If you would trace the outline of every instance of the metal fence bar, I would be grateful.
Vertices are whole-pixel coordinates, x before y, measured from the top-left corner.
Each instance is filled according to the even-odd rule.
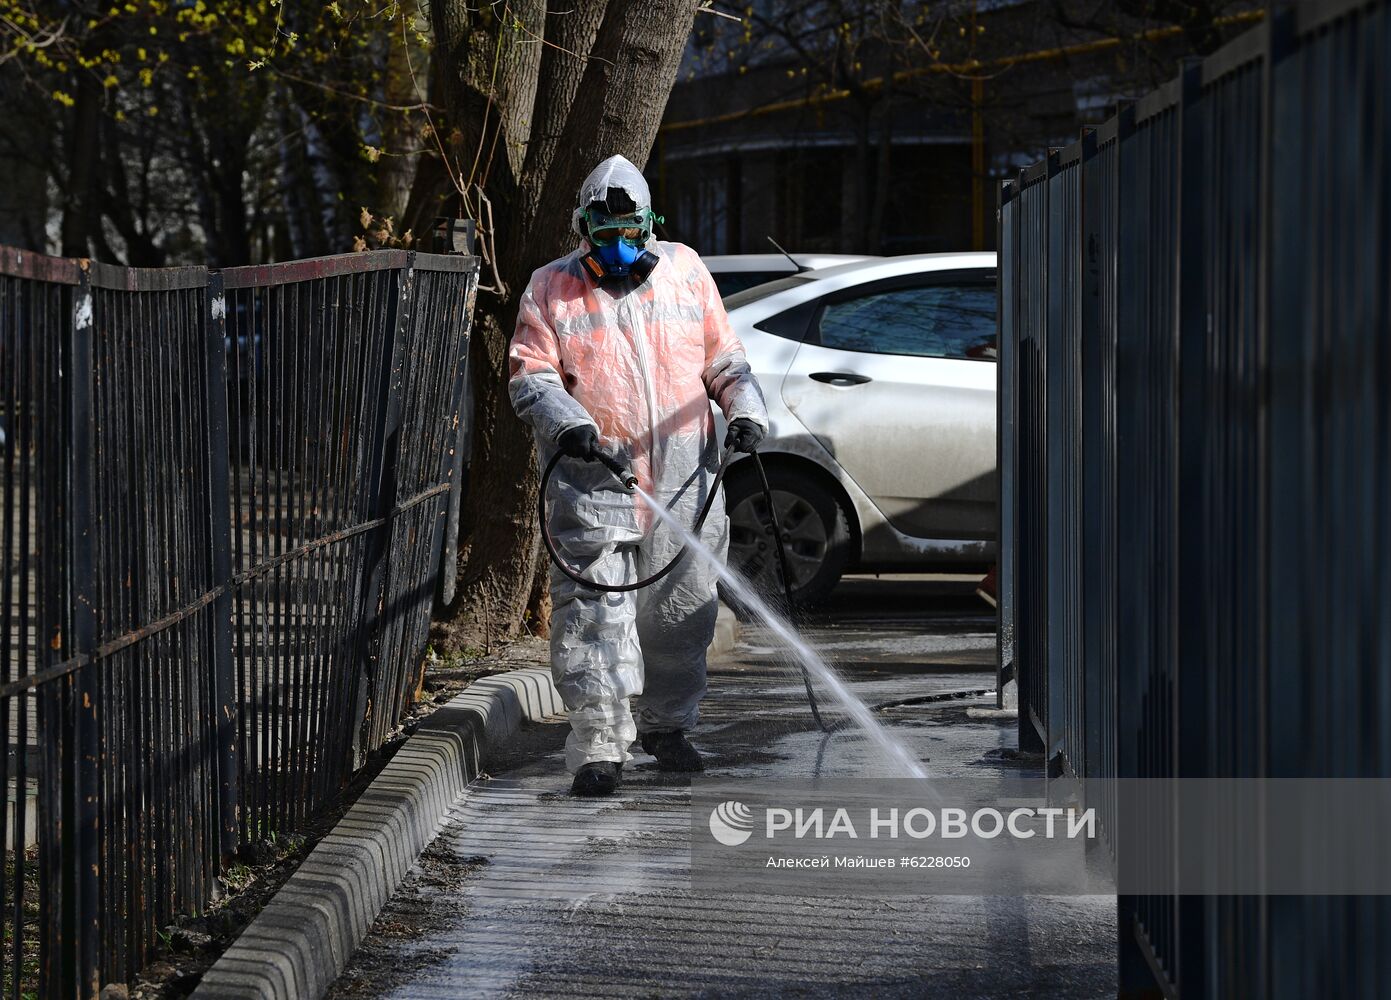
[[[1045,560],[1048,575],[1045,614],[1048,623],[1046,741],[1049,774],[1077,773],[1083,761],[1080,680],[1080,579],[1077,566],[1081,514],[1079,457],[1081,284],[1080,271],[1082,257],[1080,213],[1083,143],[1077,142],[1058,153],[1048,181],[1046,305],[1045,343],[1045,432],[1047,439],[1043,486],[1052,509],[1046,519]]]
[[[375,516],[383,521],[380,527],[368,536],[360,611],[363,641],[362,670],[357,673],[352,731],[356,734],[355,759],[359,764],[371,745],[376,715],[384,710],[381,686],[384,672],[379,668],[383,655],[385,610],[393,564],[391,545],[394,526],[392,515],[397,502],[397,484],[403,399],[402,379],[407,347],[406,342],[414,283],[408,266],[401,274],[390,296],[380,358],[376,410],[379,430],[373,435],[375,449],[368,464],[370,479],[375,488],[368,503]]]
[[[1391,493],[1391,337],[1391,10],[1385,0],[1340,0],[1285,8],[1064,151],[1025,171],[1001,190],[1001,429],[1002,537],[1014,542],[1002,565],[1001,650],[1012,649],[1020,672],[1021,743],[1036,739],[1086,777],[1385,777],[1391,773],[1391,622],[1384,609],[1391,540],[1385,500]],[[1121,991],[1184,996],[1374,995],[1391,973],[1386,949],[1349,950],[1345,943],[1391,922],[1391,906],[1383,899],[1124,896],[1119,899]],[[1074,154],[1081,162],[1080,198],[1064,176]],[[1114,802],[1097,802],[1103,833],[1114,826]],[[1173,808],[1145,819],[1176,831]]]
[[[1082,465],[1080,563],[1082,709],[1086,737],[1078,772],[1099,778],[1116,775],[1116,688],[1115,635],[1117,554],[1114,509],[1117,477],[1120,473],[1115,436],[1116,280],[1118,147],[1123,137],[1129,134],[1130,118],[1128,112],[1110,126],[1087,135],[1083,158],[1082,253],[1079,363],[1081,367],[1080,460]],[[1097,803],[1105,820],[1102,831],[1114,829],[1114,814],[1108,803]]]
[[[999,332],[997,338],[999,390],[997,394],[997,469],[1016,470],[1018,442],[1018,370],[1017,269],[1019,231],[1016,180],[1006,180],[999,190],[997,246],[999,267],[997,290]],[[1001,708],[1019,708],[1016,590],[1019,506],[1016,475],[1001,476],[998,510],[997,705]],[[1021,710],[1019,723],[1023,726],[1024,714]]]
[[[218,857],[225,864],[238,847],[241,764],[237,734],[239,716],[233,647],[232,536],[232,509],[230,489],[228,407],[226,295],[222,274],[209,274],[206,299],[207,325],[205,362],[207,373],[206,393],[209,515],[209,582],[222,589],[211,608],[210,639],[213,670],[208,722],[216,751],[216,768],[219,797]]]
[[[97,702],[92,666],[87,666],[65,680],[59,709],[70,741],[61,768],[71,768],[71,792],[63,798],[63,829],[76,832],[67,838],[72,844],[71,870],[65,874],[72,882],[69,900],[71,942],[60,942],[56,952],[72,965],[53,969],[56,994],[90,995],[99,990],[100,912],[98,880],[83,875],[98,868],[101,833],[97,808],[98,788]],[[82,653],[96,644],[99,626],[94,588],[98,539],[91,454],[96,444],[93,433],[93,382],[84,375],[93,369],[93,341],[95,322],[95,302],[89,270],[84,269],[75,297],[70,350],[70,424],[72,432],[68,488],[70,492],[69,519],[71,568],[67,575],[72,605],[73,648]]]
[[[1019,239],[1018,244],[1016,329],[1013,336],[1017,349],[1015,398],[1018,469],[1015,572],[1015,652],[1019,691],[1019,728],[1021,749],[1045,751],[1048,733],[1047,608],[1047,495],[1045,486],[1047,463],[1047,375],[1044,336],[1046,328],[1048,251],[1047,232],[1048,177],[1056,168],[1056,156],[1051,154],[1047,160],[1021,173],[1017,184]]]

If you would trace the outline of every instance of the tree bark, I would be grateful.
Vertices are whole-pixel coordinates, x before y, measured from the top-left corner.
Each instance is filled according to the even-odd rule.
[[[602,3],[575,5],[572,9],[549,12],[546,17],[544,46],[523,173],[523,199],[534,206],[539,197],[539,186],[546,176],[562,135],[571,107],[584,75],[604,11]]]
[[[535,217],[523,230],[511,234],[509,257],[519,263],[522,276],[576,245],[570,221],[580,183],[598,162],[611,155],[622,154],[641,168],[648,159],[694,16],[697,0],[611,0],[606,8],[588,64],[568,114],[555,157],[540,188]]]
[[[850,252],[876,254],[878,250],[869,246],[870,170],[871,141],[869,124],[872,116],[872,107],[858,102],[854,123],[854,201],[853,208],[854,230],[854,246]]]
[[[423,238],[433,225],[436,218],[442,215],[453,216],[459,212],[458,193],[450,178],[449,167],[439,154],[435,139],[421,142],[424,148],[419,158],[402,215],[401,224]],[[427,94],[431,103],[437,105],[444,104],[443,91],[444,84],[439,57],[432,55],[429,72]]]
[[[313,199],[313,211],[318,224],[311,234],[317,238],[315,255],[347,252],[351,249],[346,230],[342,224],[342,212],[337,198],[344,188],[332,166],[332,152],[328,138],[305,104],[295,100],[294,111],[298,117],[299,129],[303,137],[303,154]]]
[[[516,314],[515,306],[494,296],[479,295],[474,319],[469,363],[474,395],[473,431],[468,493],[461,508],[461,537],[456,600],[431,633],[436,644],[445,650],[482,646],[516,637],[526,609],[536,569],[536,503],[538,482],[532,433],[513,413],[506,390],[507,372],[506,354]]]
[[[396,219],[398,232],[403,233],[413,225],[405,218],[414,182],[420,167],[422,143],[417,123],[420,113],[383,110],[381,119],[383,156],[378,165],[373,210]],[[430,54],[395,29],[387,39],[382,98],[389,104],[402,105],[414,103],[418,99],[412,70],[429,75]],[[403,17],[409,22],[414,21],[418,12],[415,2],[407,2],[403,7]],[[425,235],[421,230],[413,230],[418,239]]]
[[[248,223],[245,184],[249,148],[252,136],[250,130],[245,130],[241,121],[236,121],[216,133],[218,161],[214,176],[216,184],[220,239],[215,262],[221,267],[251,263],[251,235]]]
[[[886,88],[886,94],[880,105],[878,146],[875,164],[875,184],[870,214],[866,253],[881,254],[885,252],[884,242],[885,238],[884,228],[892,178],[891,170],[893,107],[890,88]]]
[[[285,220],[292,256],[298,258],[313,256],[320,251],[322,243],[314,238],[313,212],[304,195],[307,185],[301,182],[297,147],[284,137],[294,134],[295,127],[292,121],[288,96],[281,94],[275,103],[281,138],[277,150],[277,165],[284,206]]]
[[[532,130],[543,145],[529,149],[520,179],[494,161],[488,189],[497,226],[498,269],[507,294],[479,296],[470,356],[476,407],[469,491],[461,514],[469,533],[460,550],[459,597],[434,632],[444,648],[489,644],[515,637],[531,598],[538,564],[535,514],[538,481],[531,432],[513,415],[507,391],[507,349],[515,322],[517,298],[533,270],[572,249],[577,240],[570,228],[571,212],[581,180],[602,159],[618,152],[640,166],[647,161],[695,14],[697,0],[598,0],[575,7],[574,21],[563,24],[564,51],[548,45],[539,65]],[[433,4],[440,58],[459,69],[447,75],[446,92],[451,120],[457,124],[486,106],[476,89],[481,67],[464,47],[487,35],[469,21],[469,11],[461,0]],[[557,61],[574,59],[594,22],[593,43],[582,73]],[[483,127],[474,131],[480,141],[490,139],[493,129],[506,129],[510,113],[489,114]],[[563,26],[551,14],[546,28]]]
[[[109,219],[125,244],[125,259],[120,262],[133,267],[159,267],[165,264],[165,253],[137,221],[135,203],[122,158],[122,147],[114,119],[103,116],[100,127],[104,135],[101,176],[96,186],[101,193],[101,207],[98,217]],[[98,225],[93,232],[106,255],[102,230]],[[143,192],[139,202],[144,203]],[[109,257],[114,262],[119,258]]]
[[[496,74],[496,105],[502,116],[502,147],[485,151],[485,176],[498,156],[507,155],[510,174],[520,177],[532,127],[533,112],[538,86],[538,75],[543,56],[543,40],[547,14],[547,0],[510,0],[508,23],[502,26],[505,44],[501,46]]]
[[[93,201],[98,155],[98,122],[100,94],[93,74],[79,73],[70,128],[67,136],[65,200],[61,225],[61,255],[72,257],[87,257],[90,253],[90,238],[96,218]]]

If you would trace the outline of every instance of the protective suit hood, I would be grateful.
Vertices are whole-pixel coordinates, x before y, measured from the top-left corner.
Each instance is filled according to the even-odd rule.
[[[602,200],[608,188],[618,188],[624,190],[634,201],[638,210],[651,210],[651,192],[640,170],[622,155],[614,155],[601,162],[586,178],[580,188],[576,206],[572,214],[572,229],[578,235],[583,235],[580,224],[583,209],[595,200]]]

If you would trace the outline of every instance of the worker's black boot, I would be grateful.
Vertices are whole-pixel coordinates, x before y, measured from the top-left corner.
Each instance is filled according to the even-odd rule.
[[[640,736],[640,742],[643,749],[656,758],[658,770],[680,772],[700,772],[705,769],[700,755],[681,731],[646,732]]]
[[[622,764],[608,761],[602,761],[582,765],[575,774],[571,790],[572,795],[588,797],[601,797],[611,795],[620,784]]]

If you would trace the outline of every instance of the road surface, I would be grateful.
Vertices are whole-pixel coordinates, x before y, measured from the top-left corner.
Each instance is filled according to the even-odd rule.
[[[1110,897],[1031,898],[891,895],[850,898],[702,894],[689,888],[689,780],[655,771],[640,749],[626,769],[620,796],[607,800],[572,799],[563,767],[564,722],[529,726],[493,756],[489,780],[475,786],[396,895],[334,989],[335,997],[441,998],[472,996],[707,996],[1098,997],[1115,995],[1115,905]],[[830,611],[802,630],[871,706],[946,692],[958,697],[879,710],[880,717],[940,777],[1003,771],[1038,774],[1039,763],[1017,757],[1013,721],[967,718],[969,705],[992,706],[994,677],[994,622],[961,585],[850,579]],[[746,627],[734,654],[713,667],[696,744],[707,754],[708,774],[722,779],[893,776],[877,749],[853,731],[822,735],[811,722],[800,680],[762,629]]]

